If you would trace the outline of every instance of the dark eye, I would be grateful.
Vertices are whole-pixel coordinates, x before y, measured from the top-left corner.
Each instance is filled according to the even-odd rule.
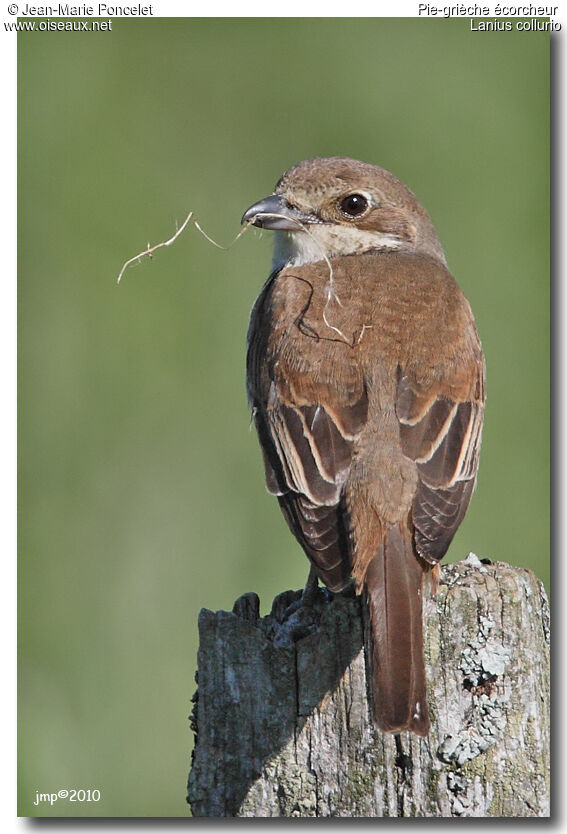
[[[358,217],[366,211],[368,207],[368,201],[363,195],[355,193],[347,196],[340,201],[340,208],[342,212],[350,217]]]

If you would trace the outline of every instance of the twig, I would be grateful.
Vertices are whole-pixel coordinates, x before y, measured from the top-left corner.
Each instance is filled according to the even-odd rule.
[[[119,284],[124,273],[129,266],[136,261],[140,261],[142,257],[147,256],[151,258],[152,254],[157,250],[164,247],[169,246],[178,238],[185,229],[191,220],[194,212],[190,211],[183,223],[172,237],[166,241],[161,242],[152,246],[148,245],[147,249],[141,252],[128,260],[124,263],[118,276],[117,283]]]
[[[122,277],[127,268],[132,264],[145,256],[151,258],[154,252],[161,248],[169,246],[180,236],[190,222],[192,222],[196,229],[212,244],[216,247],[224,251],[228,251],[234,244],[247,230],[253,222],[249,221],[238,233],[228,246],[223,246],[219,244],[205,232],[193,216],[194,212],[190,211],[182,225],[170,239],[151,246],[148,244],[147,248],[125,262],[118,276],[117,283],[120,283]]]

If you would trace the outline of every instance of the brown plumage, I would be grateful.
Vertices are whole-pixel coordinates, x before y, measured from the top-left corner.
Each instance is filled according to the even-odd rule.
[[[411,730],[423,736],[429,729],[422,641],[422,591],[424,574],[443,557],[466,511],[476,479],[484,403],[484,359],[469,305],[447,268],[443,251],[428,215],[408,189],[387,171],[352,159],[312,159],[289,170],[277,184],[275,194],[249,208],[243,219],[277,231],[274,269],[255,304],[250,322],[247,373],[249,397],[264,457],[268,490],[278,497],[284,516],[322,581],[332,591],[341,591],[353,577],[357,593],[364,593],[370,615],[372,680],[375,722],[383,731]]]

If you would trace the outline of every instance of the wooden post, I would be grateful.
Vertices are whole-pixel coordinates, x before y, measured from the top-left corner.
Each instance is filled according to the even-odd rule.
[[[424,602],[425,650],[432,729],[426,740],[404,732],[397,738],[373,729],[368,700],[360,599],[339,597],[330,602],[322,591],[316,616],[300,640],[295,633],[294,617],[281,624],[282,613],[300,592],[287,592],[276,598],[271,614],[259,619],[259,598],[250,593],[236,601],[233,613],[202,610],[199,619],[198,687],[192,720],[196,736],[188,795],[194,817],[549,817],[549,612],[544,588],[532,572],[503,563],[483,564],[472,553],[465,561],[444,567],[436,597]]]

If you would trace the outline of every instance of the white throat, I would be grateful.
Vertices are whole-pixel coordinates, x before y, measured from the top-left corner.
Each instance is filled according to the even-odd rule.
[[[398,249],[402,242],[393,235],[367,231],[337,225],[325,224],[318,225],[313,224],[308,226],[309,232],[299,231],[275,231],[275,237],[272,270],[280,269],[286,266],[298,266],[319,261],[336,256],[367,252],[376,249]]]

